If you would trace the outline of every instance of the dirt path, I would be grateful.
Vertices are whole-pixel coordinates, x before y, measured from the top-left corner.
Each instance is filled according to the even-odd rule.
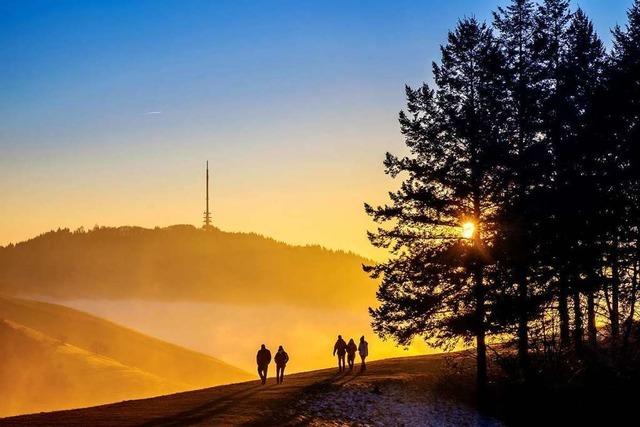
[[[370,363],[368,371],[362,374],[358,372],[339,374],[333,369],[309,372],[288,376],[283,385],[276,385],[273,379],[264,387],[256,381],[217,387],[148,399],[130,401],[83,409],[47,413],[0,419],[0,426],[168,426],[205,425],[410,425],[492,426],[500,424],[492,420],[479,416],[473,409],[437,397],[434,385],[444,362],[441,355],[386,360]]]

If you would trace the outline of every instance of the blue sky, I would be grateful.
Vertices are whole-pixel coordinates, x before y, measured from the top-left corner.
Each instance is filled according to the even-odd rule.
[[[461,16],[489,19],[497,0],[403,1],[225,1],[181,0],[130,1],[0,0],[0,196],[0,244],[20,240],[56,226],[193,223],[199,224],[202,201],[201,165],[209,158],[215,170],[214,217],[223,229],[256,231],[295,243],[312,242],[367,253],[362,202],[383,200],[388,183],[380,164],[385,151],[402,149],[396,117],[404,102],[403,86],[431,80],[431,61],[437,59],[439,45]],[[608,42],[610,27],[625,22],[625,11],[632,0],[590,0],[578,2],[594,21],[601,36]]]

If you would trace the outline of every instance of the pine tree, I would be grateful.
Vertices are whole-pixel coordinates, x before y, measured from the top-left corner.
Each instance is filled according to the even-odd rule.
[[[598,239],[601,221],[596,182],[598,171],[594,166],[589,147],[592,136],[589,131],[588,113],[593,110],[594,96],[602,90],[604,66],[606,57],[603,44],[596,34],[592,23],[579,8],[573,15],[566,35],[567,47],[561,66],[561,81],[559,89],[562,121],[566,140],[557,154],[562,173],[555,201],[560,208],[558,227],[560,239],[555,242],[557,252],[565,255],[556,261],[563,267],[572,291],[574,303],[574,339],[577,350],[581,349],[582,329],[580,298],[581,291],[587,296],[589,341],[594,346],[596,341],[594,294],[600,281],[598,271],[599,260]]]
[[[636,0],[628,12],[628,22],[625,29],[618,27],[614,30],[614,47],[611,57],[607,83],[608,109],[605,118],[607,124],[605,138],[610,161],[606,164],[610,183],[609,187],[611,210],[617,219],[609,230],[610,243],[607,250],[607,257],[611,271],[610,285],[604,289],[610,315],[611,333],[615,342],[620,334],[621,297],[630,295],[634,304],[623,301],[630,311],[634,311],[637,288],[637,267],[640,221],[640,210],[638,202],[640,174],[640,1]]]
[[[376,207],[366,206],[367,211],[377,222],[391,224],[370,234],[371,242],[376,246],[388,249],[392,255],[389,261],[365,268],[373,277],[382,279],[377,295],[381,306],[371,310],[374,329],[383,337],[392,337],[401,344],[407,344],[416,336],[422,336],[435,346],[447,348],[462,340],[468,342],[475,338],[477,353],[478,390],[483,391],[486,381],[486,296],[489,291],[485,271],[491,259],[492,240],[496,227],[493,214],[503,195],[504,182],[501,174],[506,158],[506,147],[503,136],[504,113],[502,59],[490,29],[473,19],[465,19],[449,34],[447,46],[442,47],[441,65],[434,64],[434,78],[437,89],[432,91],[426,84],[416,90],[407,87],[408,113],[400,112],[401,128],[411,155],[401,158],[388,154],[385,163],[387,173],[394,177],[401,174],[405,178],[400,189],[391,194],[391,205]],[[461,225],[468,221],[475,225],[473,236],[460,236]]]
[[[542,195],[549,199],[559,194],[559,188],[567,179],[567,159],[562,157],[566,149],[566,139],[563,113],[570,108],[569,94],[562,91],[564,61],[567,51],[567,30],[570,19],[569,2],[565,0],[545,0],[538,8],[536,15],[536,51],[541,73],[541,113],[542,125],[541,130],[552,154],[548,174],[554,178],[549,181],[548,193]],[[565,345],[569,342],[568,278],[566,252],[560,249],[571,242],[565,238],[567,218],[566,212],[562,211],[563,203],[549,203],[547,217],[542,219],[546,228],[543,256],[550,257],[547,261],[558,267],[556,270],[558,311],[560,323],[560,342]],[[555,286],[547,289],[548,297],[554,297]]]
[[[515,286],[516,294],[512,300],[501,303],[502,307],[513,307],[517,321],[518,358],[524,371],[528,367],[529,320],[535,313],[537,306],[530,283],[534,261],[537,251],[535,239],[541,214],[537,211],[540,206],[534,194],[549,178],[545,173],[550,160],[547,149],[538,136],[541,129],[541,105],[543,82],[536,41],[536,25],[534,3],[530,0],[513,0],[506,8],[499,8],[494,14],[494,27],[500,32],[498,37],[507,66],[509,119],[510,165],[511,180],[507,192],[509,199],[503,207],[499,236],[500,244],[499,267],[505,270],[504,296],[509,298],[509,292]]]

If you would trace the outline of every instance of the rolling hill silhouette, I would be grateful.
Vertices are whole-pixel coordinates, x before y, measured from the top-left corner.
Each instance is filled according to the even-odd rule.
[[[0,416],[22,413],[92,405],[127,399],[145,397],[250,379],[249,374],[214,358],[155,339],[102,319],[58,305],[12,298],[0,297],[0,396]]]
[[[24,242],[0,248],[0,292],[18,296],[33,295],[57,298],[138,298],[145,299],[207,301],[237,304],[252,303],[282,303],[302,306],[355,307],[359,309],[373,303],[375,285],[360,268],[367,260],[354,254],[329,250],[316,246],[293,246],[254,234],[224,232],[217,229],[205,231],[186,224],[164,228],[147,229],[136,227],[97,227],[90,231],[71,231],[64,229],[49,232]]]

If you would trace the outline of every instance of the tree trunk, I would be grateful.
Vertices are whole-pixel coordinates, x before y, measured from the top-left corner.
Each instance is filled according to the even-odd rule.
[[[638,285],[638,261],[634,261],[633,265],[632,276],[632,286],[630,300],[630,309],[629,314],[625,322],[625,327],[623,337],[623,347],[626,349],[628,345],[632,330],[634,325],[635,311],[637,299]]]
[[[526,273],[524,269],[521,269],[519,276],[519,304],[518,337],[518,357],[521,369],[527,374],[528,368],[528,315],[527,311],[528,303],[528,284],[526,278]]]
[[[588,339],[589,345],[593,348],[597,347],[597,333],[595,317],[595,307],[594,294],[592,290],[587,293],[587,312],[588,320],[587,318]]]
[[[482,235],[481,237],[482,230],[480,226],[480,198],[479,185],[475,185],[474,198],[473,202],[474,206],[474,215],[476,223],[476,231],[473,239],[474,251],[474,289],[476,301],[476,347],[477,355],[476,359],[477,373],[477,383],[478,403],[482,408],[486,401],[487,369],[486,344],[485,339],[486,330],[485,319],[486,315],[485,310],[485,305],[484,270],[483,261],[481,255],[483,246]]]
[[[610,313],[611,331],[612,341],[614,345],[617,344],[620,329],[619,326],[619,287],[620,283],[619,268],[617,256],[617,248],[614,248],[614,254],[612,258],[612,264],[611,266],[612,270],[611,293],[611,308]]]
[[[560,344],[564,347],[568,346],[570,340],[569,317],[568,301],[569,293],[567,280],[562,272],[559,281],[559,304],[558,308],[559,312],[560,330]]]
[[[483,284],[483,270],[481,266],[477,266],[474,276],[476,299],[476,310],[477,324],[476,328],[477,370],[477,388],[479,403],[483,403],[486,396],[487,374],[487,361],[485,335],[485,298]]]
[[[573,294],[574,312],[574,341],[575,349],[577,353],[581,353],[582,349],[583,339],[583,333],[582,316],[580,302],[580,294],[578,290],[574,290]]]

